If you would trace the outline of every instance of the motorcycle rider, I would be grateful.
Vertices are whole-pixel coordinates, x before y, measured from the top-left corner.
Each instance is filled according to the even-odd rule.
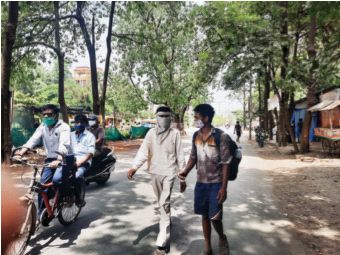
[[[96,139],[95,144],[95,150],[96,148],[95,156],[99,155],[102,151],[104,143],[105,132],[103,128],[99,125],[99,121],[97,116],[94,114],[90,114],[88,118],[89,125],[88,130],[94,135]]]
[[[85,128],[88,126],[88,119],[84,114],[80,114],[75,117],[75,130],[71,134],[71,144],[73,153],[76,159],[76,167],[77,169],[75,177],[75,183],[76,203],[78,207],[83,207],[86,203],[83,197],[84,192],[85,188],[85,181],[84,176],[85,172],[89,169],[92,162],[92,158],[95,153],[95,136]]]

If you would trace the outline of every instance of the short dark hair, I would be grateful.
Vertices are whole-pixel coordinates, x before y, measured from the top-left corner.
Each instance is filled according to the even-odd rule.
[[[161,112],[171,112],[171,111],[170,107],[166,106],[161,106],[157,108],[156,113]]]
[[[75,121],[75,123],[78,123],[79,122],[84,124],[88,124],[88,120],[87,116],[83,114],[78,114],[80,115],[76,115],[74,119]]]
[[[52,110],[54,114],[59,114],[59,109],[56,105],[52,104],[48,104],[44,105],[41,109],[41,112],[48,110]]]
[[[194,112],[196,112],[200,114],[201,116],[206,117],[206,115],[209,119],[209,123],[211,123],[213,118],[215,114],[214,108],[209,104],[199,104],[194,108]]]

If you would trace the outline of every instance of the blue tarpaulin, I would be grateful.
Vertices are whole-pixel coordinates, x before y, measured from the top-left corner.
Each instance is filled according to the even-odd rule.
[[[294,124],[295,137],[298,138],[299,138],[301,134],[301,130],[299,130],[299,128],[298,124],[300,117],[303,121],[304,120],[306,109],[295,109],[292,115],[291,119],[291,123],[292,125]],[[315,135],[314,134],[314,128],[318,127],[317,126],[318,120],[318,112],[313,112],[312,114],[312,118],[309,135],[309,141],[315,141],[316,139]]]

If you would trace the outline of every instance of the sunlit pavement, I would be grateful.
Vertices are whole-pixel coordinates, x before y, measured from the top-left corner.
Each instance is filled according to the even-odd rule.
[[[127,181],[126,173],[137,150],[118,154],[118,161],[115,172],[106,186],[102,187],[92,184],[87,187],[87,204],[83,209],[77,222],[68,227],[61,226],[56,219],[49,228],[41,228],[31,241],[31,246],[27,249],[27,254],[66,254],[152,254],[158,229],[154,198],[149,176],[143,169],[136,173],[135,181]],[[293,225],[277,208],[272,192],[271,180],[267,176],[264,166],[265,161],[253,153],[250,145],[246,144],[246,139],[242,139],[243,157],[238,178],[235,182],[229,182],[228,199],[224,206],[224,227],[228,237],[231,254],[242,255],[273,255],[304,254],[300,249],[301,245],[293,235],[291,229]],[[179,183],[175,184],[172,200],[172,237],[170,254],[202,254],[203,248],[203,239],[200,217],[193,214],[193,192],[196,176],[194,168],[188,179],[188,187],[184,195],[179,193]],[[189,130],[188,135],[183,141],[186,155],[190,154],[191,136],[193,130]],[[215,253],[217,250],[218,237],[214,232],[212,236]]]

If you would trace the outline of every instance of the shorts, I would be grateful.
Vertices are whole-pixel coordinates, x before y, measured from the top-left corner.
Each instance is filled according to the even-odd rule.
[[[222,184],[220,183],[196,183],[195,189],[194,208],[195,214],[198,214],[203,216],[212,220],[220,220],[222,219],[223,209],[223,204],[219,204],[218,201],[217,196]]]
[[[238,138],[239,137],[241,136],[241,132],[239,131],[236,132]]]

